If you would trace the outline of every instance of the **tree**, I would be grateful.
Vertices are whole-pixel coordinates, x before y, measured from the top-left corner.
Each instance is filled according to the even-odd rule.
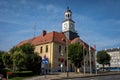
[[[5,67],[10,68],[11,69],[13,64],[12,60],[11,55],[6,52],[6,53],[3,54],[2,57],[3,62]]]
[[[35,53],[34,50],[35,49],[34,45],[30,44],[31,43],[28,43],[21,45],[20,48],[21,49],[24,54],[25,52],[25,67],[29,70],[30,70],[34,73],[40,73],[41,69],[41,64],[42,58],[37,54],[39,53]]]
[[[98,51],[97,56],[97,61],[98,63],[103,65],[103,72],[104,70],[104,65],[109,65],[110,64],[110,60],[111,58],[109,54],[108,55],[106,51]]]
[[[0,51],[0,69],[4,68],[4,64],[2,59],[2,55],[6,52],[3,51]]]
[[[25,61],[25,54],[21,51],[15,51],[12,58],[13,62],[14,70],[16,69],[21,70],[19,69],[24,68],[25,63],[24,65]]]
[[[26,58],[25,62],[26,60],[25,65],[27,69],[32,71],[32,72],[36,74],[36,73],[40,73],[41,69],[41,65],[42,59],[38,54],[39,53],[34,53],[36,54],[26,54]]]
[[[35,49],[34,45],[30,44],[31,43],[28,43],[24,44],[20,46],[20,51],[21,49],[23,53],[28,54],[33,54],[34,53],[34,49]]]
[[[14,47],[10,49],[10,53],[13,54],[15,53],[13,52],[20,51],[21,51],[20,47],[18,47],[14,46]]]
[[[82,45],[78,43],[73,43],[75,44],[70,44],[68,47],[68,56],[70,61],[71,59],[71,61],[74,65],[76,68],[80,68],[81,67],[81,63],[83,59],[83,46]]]

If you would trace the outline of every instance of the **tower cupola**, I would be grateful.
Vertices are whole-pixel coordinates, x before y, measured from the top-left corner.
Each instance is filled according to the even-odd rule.
[[[62,31],[66,36],[67,38],[71,40],[77,37],[79,37],[76,31],[75,30],[75,23],[72,19],[72,12],[69,8],[68,6],[67,9],[64,13],[64,19],[62,23]]]
[[[67,9],[65,12],[65,19],[72,19],[72,12],[69,8],[68,6]]]

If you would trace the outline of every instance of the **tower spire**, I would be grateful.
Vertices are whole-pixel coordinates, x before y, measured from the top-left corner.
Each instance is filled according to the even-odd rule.
[[[69,6],[67,6],[67,10],[69,10]]]
[[[67,10],[69,10],[70,2],[70,0],[66,0]]]

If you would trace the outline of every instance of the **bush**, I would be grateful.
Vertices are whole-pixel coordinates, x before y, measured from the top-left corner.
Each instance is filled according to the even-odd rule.
[[[7,72],[8,72],[12,71],[8,69],[1,69],[0,72],[0,74],[3,74],[5,78],[7,76]]]
[[[12,76],[15,77],[23,77],[32,76],[33,75],[32,71],[22,71],[18,72],[14,72]]]

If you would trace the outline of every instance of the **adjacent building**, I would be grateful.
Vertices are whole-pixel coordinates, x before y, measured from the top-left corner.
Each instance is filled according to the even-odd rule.
[[[118,71],[116,70],[120,71],[120,48],[113,48],[109,49],[105,49],[104,51],[108,52],[106,53],[109,54],[111,58],[110,63],[110,65],[105,65],[106,70],[108,70],[108,69],[112,71]],[[103,67],[101,64],[97,63],[98,67],[98,69],[102,69],[100,68]]]
[[[41,56],[43,60],[45,56],[47,58],[49,63],[48,64],[47,68],[51,70],[52,71],[58,71],[62,68],[63,71],[66,71],[67,53],[67,50],[68,44],[75,43],[85,44],[84,45],[84,49],[88,50],[87,51],[87,53],[85,57],[84,55],[85,64],[86,68],[85,66],[86,72],[89,72],[90,70],[90,66],[92,71],[96,70],[95,69],[95,59],[94,56],[95,58],[94,52],[96,51],[85,42],[81,39],[80,38],[78,34],[75,29],[75,21],[73,21],[72,16],[72,12],[68,7],[67,9],[64,13],[64,19],[62,23],[62,32],[58,32],[54,31],[52,32],[48,32],[45,30],[42,31],[41,35],[38,36],[30,39],[25,40],[21,42],[16,46],[18,46],[22,45],[26,43],[32,43],[35,47],[35,52],[38,52],[40,56]],[[69,71],[74,71],[74,66],[69,60]],[[83,66],[82,69],[83,71]]]
[[[111,48],[113,49],[108,49],[106,50],[107,52],[111,57],[110,63],[110,67],[117,67],[115,68],[120,67],[120,48]]]

